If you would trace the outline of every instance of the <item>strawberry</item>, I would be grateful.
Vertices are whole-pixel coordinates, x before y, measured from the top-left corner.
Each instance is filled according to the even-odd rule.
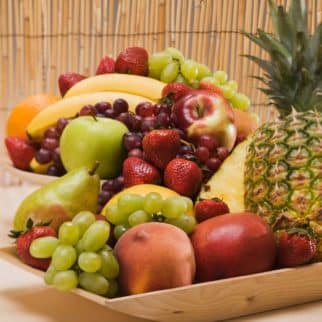
[[[222,90],[218,87],[210,83],[206,82],[201,82],[199,85],[198,89],[200,90],[204,90],[208,91],[212,93],[219,94],[223,96],[223,94]]]
[[[172,129],[162,129],[158,130],[153,130],[145,135],[142,141],[142,145],[146,160],[150,161],[152,164],[161,169],[164,169],[169,162],[178,154],[180,146],[180,135],[176,130]]]
[[[129,47],[120,53],[117,58],[115,64],[115,71],[120,73],[124,73],[144,76],[148,76],[148,52],[144,48],[138,47]]]
[[[164,182],[167,187],[175,191],[180,194],[188,197],[192,197],[200,190],[202,179],[202,172],[198,165],[194,162],[186,159],[180,158],[176,158],[169,162],[165,169],[164,174]]]
[[[282,232],[278,238],[277,249],[277,263],[279,267],[293,267],[305,264],[311,261],[316,253],[317,249],[317,245],[316,240],[307,233],[297,231],[293,232],[289,231],[290,232]]]
[[[140,158],[132,156],[134,157],[128,157],[123,163],[123,168],[122,172],[124,179],[124,183],[125,187],[129,187],[134,185],[146,183],[150,183],[155,184],[160,183],[161,179],[160,173],[159,173],[158,169],[144,160]]]
[[[5,144],[10,158],[14,166],[19,169],[24,170],[28,170],[30,167],[30,163],[33,158],[35,154],[35,151],[33,147],[24,139],[16,137],[6,137],[5,140]]]
[[[114,59],[108,56],[106,56],[102,58],[98,66],[97,65],[96,75],[110,73],[114,73],[115,69],[115,63]]]
[[[30,245],[32,241],[38,238],[48,236],[52,236],[56,237],[57,235],[56,230],[50,226],[33,226],[27,231],[22,233],[11,231],[11,237],[17,237],[16,241],[16,245],[17,253],[20,259],[26,264],[35,268],[43,270],[43,271],[47,270],[51,260],[51,258],[40,259],[32,256],[29,251]],[[32,226],[32,222],[27,224],[28,227]]]
[[[162,91],[162,98],[167,97],[171,99],[175,102],[179,100],[182,97],[190,93],[193,89],[190,87],[182,83],[176,82],[172,83],[170,83],[165,86]]]
[[[80,81],[88,77],[85,76],[77,73],[72,72],[68,72],[68,73],[61,74],[58,79],[58,83],[61,95],[63,97],[68,90],[74,85]]]
[[[201,200],[196,203],[195,210],[195,216],[197,220],[199,223],[213,217],[224,214],[229,213],[229,208],[226,203],[222,200],[218,198],[214,198],[212,199],[207,199]]]

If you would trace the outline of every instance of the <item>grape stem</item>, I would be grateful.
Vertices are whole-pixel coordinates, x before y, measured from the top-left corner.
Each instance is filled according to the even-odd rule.
[[[94,167],[90,169],[88,173],[89,173],[90,176],[94,175],[100,164],[100,162],[96,160],[93,166]]]

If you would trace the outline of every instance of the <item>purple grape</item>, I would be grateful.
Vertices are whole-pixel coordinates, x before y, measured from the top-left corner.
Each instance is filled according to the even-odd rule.
[[[117,115],[113,109],[107,109],[104,113],[105,117],[114,119]]]
[[[52,159],[52,155],[51,151],[47,150],[43,148],[41,148],[41,149],[37,151],[35,155],[35,159],[36,159],[38,163],[42,164],[46,164],[50,162]]]
[[[128,153],[128,157],[133,156],[140,158],[144,159],[143,158],[143,152],[142,150],[138,148],[133,148],[135,149],[131,149]]]
[[[170,123],[170,118],[168,114],[164,112],[159,113],[156,117],[156,121],[158,126],[165,128],[169,127]]]
[[[47,150],[53,151],[58,147],[59,143],[57,139],[55,138],[51,138],[47,137],[43,139],[41,143],[42,148],[46,149]]]
[[[216,154],[221,161],[223,161],[228,157],[229,153],[229,152],[228,148],[221,146],[216,149]]]
[[[193,148],[193,146],[188,144],[183,144],[185,145],[181,145],[179,149],[179,154],[182,155],[189,153],[192,154],[194,153]]]
[[[114,180],[112,179],[107,179],[102,185],[102,190],[107,191],[114,191]]]
[[[215,171],[219,168],[222,162],[219,158],[213,157],[211,158],[210,158],[206,161],[206,165],[210,170]]]
[[[93,105],[88,104],[84,106],[83,106],[79,112],[79,116],[83,116],[94,115],[96,114],[96,110]]]
[[[153,104],[149,102],[142,102],[138,104],[135,109],[136,114],[142,117],[154,116],[155,112],[155,109]]]
[[[141,137],[134,132],[127,132],[123,137],[123,143],[128,152],[129,151],[136,148],[140,148],[141,146],[141,141],[142,141]]]
[[[172,114],[171,113],[171,106],[168,105],[164,103],[160,103],[162,104],[156,104],[155,107],[155,114],[157,115],[161,113],[166,113],[168,115]]]
[[[60,155],[60,151],[59,147],[58,147],[53,150],[55,151],[52,151],[52,159],[55,163],[59,164],[63,164],[62,163]]]
[[[50,165],[47,170],[47,174],[51,176],[58,176],[60,175],[58,167],[55,165]]]
[[[100,113],[104,114],[104,113],[107,109],[111,109],[112,107],[112,105],[108,102],[99,102],[94,105],[94,106],[96,110]]]
[[[56,124],[56,129],[59,134],[61,134],[66,126],[69,122],[70,121],[66,118],[62,118],[58,119],[58,120]]]
[[[208,134],[204,134],[199,137],[197,145],[199,146],[203,146],[207,148],[210,152],[214,151],[214,149],[218,147],[218,140],[214,137],[213,136]]]
[[[103,190],[101,190],[99,196],[98,203],[101,205],[105,205],[107,201],[111,199],[111,197],[115,194],[111,191]]]
[[[118,98],[120,99],[116,99],[113,104],[113,110],[115,111],[116,115],[118,115],[122,113],[127,112],[129,107],[127,101],[123,100],[125,99]]]
[[[135,131],[135,132],[140,130],[141,129],[142,117],[138,115],[134,114],[131,114],[131,120],[130,129],[131,131]]]
[[[55,128],[53,127],[51,127],[47,129],[44,134],[44,138],[50,138],[57,139],[59,138],[59,134]]]
[[[200,146],[196,148],[195,153],[196,157],[203,163],[204,163],[209,159],[210,155],[209,149],[203,146]]]
[[[148,132],[155,128],[156,126],[156,118],[151,116],[150,117],[146,117],[142,120],[141,127],[141,131],[144,132]]]
[[[114,188],[116,192],[121,191],[124,187],[124,177],[122,176],[118,176],[118,177],[114,179],[114,182],[115,188]]]

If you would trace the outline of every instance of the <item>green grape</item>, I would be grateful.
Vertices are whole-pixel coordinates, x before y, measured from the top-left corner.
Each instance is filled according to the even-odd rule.
[[[127,218],[131,213],[137,210],[143,209],[143,207],[144,197],[137,194],[127,193],[120,196],[117,203],[119,211]]]
[[[117,296],[119,288],[118,286],[118,282],[114,279],[109,279],[108,282],[109,280],[109,284],[108,293],[107,291],[106,295],[108,298],[113,298]]]
[[[131,227],[147,222],[150,220],[150,216],[143,210],[138,210],[134,212],[128,217],[128,222]]]
[[[84,240],[80,239],[75,246],[75,249],[78,255],[83,252],[84,252],[83,241]]]
[[[218,71],[215,71],[213,75],[216,80],[221,84],[227,83],[226,82],[228,78],[228,76],[226,72],[221,70],[216,70]]]
[[[110,245],[106,244],[99,250],[102,251],[112,251],[113,249]]]
[[[155,213],[157,213],[161,211],[163,203],[163,199],[161,195],[159,193],[155,192],[150,192],[145,196],[143,206],[144,211],[151,215]]]
[[[230,99],[235,95],[235,91],[230,86],[226,85],[222,85],[218,87],[221,89],[221,90],[223,94],[226,99]]]
[[[82,238],[82,245],[85,251],[94,252],[98,251],[101,248],[105,245],[109,237],[110,233],[110,224],[105,221],[99,220],[95,222],[85,231],[85,232]]]
[[[169,64],[162,70],[162,71],[160,75],[160,80],[166,83],[169,83],[174,81],[178,75],[179,71],[179,65],[177,62],[173,62]]]
[[[52,284],[58,289],[62,291],[68,291],[77,287],[78,283],[78,278],[76,272],[72,270],[63,270],[65,271],[60,271],[58,272],[54,275]]]
[[[106,209],[105,215],[108,221],[115,225],[121,224],[125,222],[127,222],[128,215],[120,211],[119,212],[119,208],[117,204],[111,204],[113,205],[109,205]]]
[[[116,225],[114,228],[113,233],[115,238],[118,239],[129,229],[129,226],[125,225],[121,224],[123,225]]]
[[[168,219],[167,222],[168,223],[176,226],[184,231],[188,234],[192,233],[194,229],[197,224],[195,217],[190,215],[182,215],[178,217],[173,219]]]
[[[175,82],[184,83],[182,84],[189,85],[188,82],[180,72],[175,80]]]
[[[76,245],[78,241],[80,236],[79,231],[79,227],[76,223],[69,221],[65,222],[59,227],[58,237],[60,242],[61,243],[63,244]]]
[[[187,212],[187,204],[185,200],[179,196],[180,197],[174,196],[176,197],[170,197],[164,200],[162,210],[163,215],[167,218],[176,218],[183,214]]]
[[[49,285],[53,284],[53,280],[55,275],[57,272],[57,271],[54,267],[53,265],[49,265],[49,266],[46,271],[44,275],[44,280],[47,285]]]
[[[43,237],[40,237],[33,240],[30,245],[29,251],[32,256],[36,258],[47,258],[51,257],[57,246],[58,246],[59,242],[57,238],[52,236],[47,236]]]
[[[245,94],[237,92],[230,100],[230,101],[234,108],[239,109],[245,111],[247,110],[250,104],[250,99]]]
[[[61,271],[67,270],[73,266],[76,261],[77,257],[77,255],[76,251],[74,247],[70,245],[61,245],[57,246],[52,256],[52,260],[51,263],[54,267],[56,270]]]
[[[119,264],[117,260],[112,251],[102,250],[98,253],[101,258],[102,265],[99,271],[99,273],[103,275],[105,278],[109,279],[113,279],[119,276]]]
[[[198,67],[198,72],[197,79],[200,80],[206,77],[207,77],[211,76],[211,72],[209,68],[204,64],[200,64],[199,62]]]
[[[238,89],[238,83],[234,80],[229,80],[226,85],[227,85],[232,88],[232,89],[235,93]]]
[[[102,260],[99,254],[98,254],[94,252],[84,252],[80,254],[78,258],[78,264],[81,269],[86,272],[92,273],[97,271],[101,268],[102,264]]]
[[[169,48],[166,48],[164,52],[169,54],[173,57],[172,58],[176,60],[180,63],[182,63],[184,60],[184,56],[182,52],[176,48],[172,47],[167,47]]]
[[[98,273],[94,273],[82,272],[79,276],[79,283],[82,288],[90,292],[100,295],[106,295],[108,291],[109,287],[109,283],[108,280]]]
[[[158,79],[160,79],[160,75],[163,68],[172,62],[172,57],[170,54],[163,52],[157,52],[149,56],[148,64],[149,66],[149,76]]]
[[[181,196],[182,199],[186,202],[187,206],[186,214],[187,213],[193,212],[194,205],[192,199],[188,197],[184,196]]]
[[[88,211],[82,211],[77,214],[77,215],[73,217],[72,222],[76,224],[77,224],[79,231],[79,236],[80,238],[90,225],[96,221],[95,215],[92,213]]]
[[[191,83],[195,80],[197,79],[198,73],[198,63],[193,60],[189,59],[187,59],[182,63],[180,67],[182,75],[187,79],[189,83]]]
[[[202,78],[200,82],[203,83],[209,83],[217,87],[220,85],[219,81],[215,78],[212,76],[210,77],[206,77]]]

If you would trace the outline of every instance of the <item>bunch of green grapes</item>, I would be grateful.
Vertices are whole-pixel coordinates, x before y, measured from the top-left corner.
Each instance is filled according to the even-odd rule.
[[[107,207],[104,213],[108,221],[112,223],[115,226],[113,231],[115,239],[119,239],[122,234],[130,228],[139,224],[151,221],[156,221],[165,222],[176,226],[180,228],[188,234],[190,234],[194,229],[196,225],[195,217],[191,215],[193,207],[193,203],[191,199],[183,196],[175,196],[164,199],[162,197],[158,192],[149,192],[145,197],[137,194],[127,193],[120,196],[117,202]]]
[[[199,63],[192,59],[186,59],[181,51],[172,47],[168,47],[163,51],[154,53],[149,56],[149,76],[167,83],[176,82],[181,82],[196,89],[199,88],[200,83],[204,82],[209,83],[221,89],[225,98],[230,101],[234,108],[244,110],[248,109],[250,102],[249,98],[244,94],[237,91],[238,87],[237,82],[233,80],[228,80],[228,76],[225,71],[219,70],[213,72],[204,64]]]
[[[65,222],[59,227],[58,238],[46,236],[33,240],[30,246],[30,251],[31,255],[37,258],[51,258],[51,262],[43,278],[47,284],[55,286],[58,290],[67,291],[79,287],[96,294],[108,297],[112,297],[116,296],[118,289],[117,278],[119,274],[119,264],[110,247],[106,243],[110,235],[110,225],[107,221],[101,220],[97,220],[93,213],[86,211],[81,211],[70,221]]]

